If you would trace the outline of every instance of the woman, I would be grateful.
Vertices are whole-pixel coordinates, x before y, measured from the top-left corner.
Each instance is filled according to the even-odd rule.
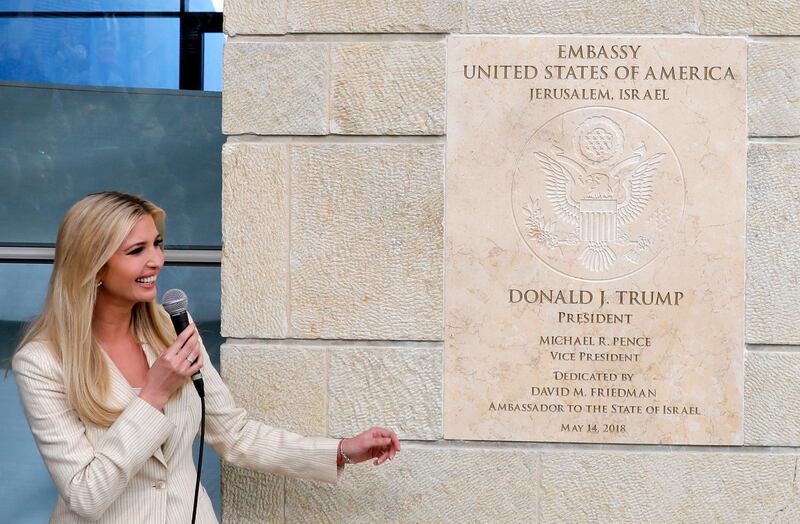
[[[121,192],[92,193],[68,210],[57,235],[55,261],[43,310],[23,338],[12,364],[28,421],[43,459],[60,494],[51,522],[191,522],[196,471],[191,452],[200,421],[200,401],[189,377],[202,368],[206,394],[206,440],[226,462],[260,471],[333,482],[345,462],[359,462],[372,458],[376,465],[392,459],[400,448],[396,434],[378,427],[352,438],[341,440],[305,437],[247,419],[212,366],[206,364],[208,357],[193,324],[176,337],[168,316],[156,302],[156,279],[163,265],[164,211],[147,201]],[[197,522],[217,522],[208,495],[201,489],[197,511]]]

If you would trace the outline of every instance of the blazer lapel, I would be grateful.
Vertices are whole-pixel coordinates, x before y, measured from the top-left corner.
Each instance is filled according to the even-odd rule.
[[[112,404],[122,409],[129,405],[137,395],[110,357],[103,351],[105,357],[111,371],[111,400]],[[154,457],[165,466],[167,466],[166,460],[161,446],[154,452]],[[152,358],[145,344],[142,344],[149,366],[156,359]]]
[[[168,401],[164,408],[164,413],[173,423],[176,429],[167,439],[162,446],[163,456],[166,460],[170,460],[178,453],[182,453],[188,439],[190,443],[188,449],[191,450],[191,443],[199,430],[201,403],[192,384],[188,383],[183,386],[175,397]],[[148,360],[150,366],[157,358],[145,341],[141,342]]]

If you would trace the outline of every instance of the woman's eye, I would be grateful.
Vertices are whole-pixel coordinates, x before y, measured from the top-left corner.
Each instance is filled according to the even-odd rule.
[[[144,247],[138,247],[126,253],[129,255],[135,255],[139,254],[143,251]],[[154,241],[153,245],[158,248],[161,249],[163,245],[163,239],[158,238]]]

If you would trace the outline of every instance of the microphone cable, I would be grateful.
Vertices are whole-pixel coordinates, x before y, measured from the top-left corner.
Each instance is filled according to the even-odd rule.
[[[199,491],[203,456],[205,425],[205,402],[204,395],[200,395],[201,405],[200,439],[199,447],[196,481],[193,506],[192,518],[191,523],[195,524]]]

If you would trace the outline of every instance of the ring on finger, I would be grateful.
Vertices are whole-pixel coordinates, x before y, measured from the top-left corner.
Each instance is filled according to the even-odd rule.
[[[191,364],[193,364],[195,362],[196,358],[188,357],[185,359]]]

